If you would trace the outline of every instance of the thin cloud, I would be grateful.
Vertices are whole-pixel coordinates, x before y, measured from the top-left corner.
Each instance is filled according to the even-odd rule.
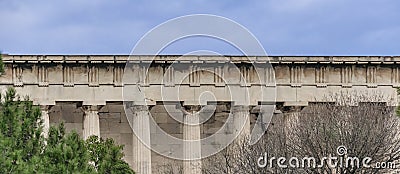
[[[101,0],[96,2],[75,0],[65,1],[55,1],[45,0],[33,1],[23,0],[19,1],[4,0],[0,2],[0,50],[9,53],[38,54],[49,54],[53,53],[64,54],[128,54],[136,42],[149,30],[159,24],[173,18],[194,13],[207,13],[223,16],[235,20],[249,29],[261,42],[269,54],[301,55],[308,54],[399,54],[400,50],[397,45],[399,39],[400,13],[400,2],[395,0],[384,0],[380,1],[366,0],[347,1],[343,0],[305,0],[261,1],[253,0],[246,2],[239,2],[224,0],[213,2],[201,0],[189,1],[130,1],[126,0],[116,1]],[[180,50],[179,46],[171,47],[171,52],[185,54],[184,50],[196,50],[196,43],[185,42],[185,49]],[[228,54],[233,53],[229,45],[225,48],[217,47],[221,54]]]

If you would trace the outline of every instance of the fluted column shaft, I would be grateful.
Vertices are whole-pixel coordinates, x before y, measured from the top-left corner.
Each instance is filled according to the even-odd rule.
[[[235,105],[237,106],[232,106],[231,111],[231,116],[233,119],[233,127],[232,125],[233,132],[232,132],[236,137],[233,141],[231,145],[227,147],[228,152],[231,157],[239,158],[243,157],[241,153],[242,152],[244,152],[239,148],[244,148],[243,143],[247,143],[244,141],[249,141],[250,133],[250,118],[249,107],[247,106]],[[235,163],[230,163],[231,167],[227,172],[228,173],[234,173],[238,172],[236,170],[240,168],[240,167],[239,163],[233,162]]]
[[[84,107],[85,116],[84,114],[83,127],[83,136],[85,140],[89,137],[93,135],[98,136],[100,136],[100,128],[98,112],[98,107],[96,106],[89,106],[85,108]]]
[[[135,135],[133,137],[133,148],[134,172],[141,174],[151,174],[151,151],[146,145],[150,145],[150,126],[149,122],[150,116],[149,110],[147,106],[133,106],[131,108],[133,115],[133,120],[132,124]]]
[[[43,106],[40,106],[41,110],[41,118],[43,121],[42,126],[43,124],[43,129],[42,133],[45,138],[49,137],[48,136],[50,126],[49,113],[49,106],[45,105],[41,105]]]
[[[248,106],[244,106],[236,105],[238,106],[233,106],[232,110],[233,122],[234,133],[239,135],[238,136],[237,139],[241,139],[250,135],[250,115],[249,108]]]
[[[202,172],[201,153],[201,145],[200,138],[201,140],[200,132],[199,117],[199,113],[196,112],[201,108],[197,106],[193,106],[185,113],[184,117],[183,136],[183,137],[185,141],[184,144],[184,156],[186,160],[183,163],[183,173],[186,174],[199,174]]]
[[[301,110],[301,108],[299,107],[290,107],[284,114],[283,112],[284,120],[284,127],[285,139],[286,137],[285,142],[287,143],[291,142],[289,140],[294,137],[290,131],[294,129],[295,125],[298,123]]]

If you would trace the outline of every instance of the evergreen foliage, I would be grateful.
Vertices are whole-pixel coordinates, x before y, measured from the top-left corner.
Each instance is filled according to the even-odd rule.
[[[4,71],[4,64],[2,59],[2,55],[0,51],[0,76],[3,72],[4,74],[5,69]]]
[[[21,99],[13,88],[9,88],[6,92],[5,96],[0,96],[0,173],[134,173],[129,167],[127,163],[122,160],[123,155],[122,151],[123,147],[116,145],[112,139],[102,139],[95,136],[90,137],[86,142],[76,132],[66,133],[63,124],[50,128],[48,138],[44,138],[42,131],[42,127],[41,112],[39,107],[33,105],[29,99]]]

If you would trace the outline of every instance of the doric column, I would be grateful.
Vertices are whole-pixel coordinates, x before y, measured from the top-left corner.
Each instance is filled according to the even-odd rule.
[[[134,171],[139,174],[151,174],[151,150],[144,144],[150,145],[150,122],[149,124],[150,115],[148,106],[141,105],[138,105],[130,107],[133,113],[133,119],[132,124],[135,135],[133,137],[133,149]]]
[[[242,156],[240,148],[241,148],[245,147],[242,145],[249,145],[247,144],[246,144],[250,137],[250,116],[249,107],[247,106],[236,105],[231,107],[231,116],[233,120],[232,127],[232,134],[236,136],[232,143],[227,147],[227,151],[229,155],[229,156],[239,158],[243,157]],[[240,167],[239,163],[234,162],[230,162],[231,167],[235,169],[241,168]],[[226,173],[236,173],[232,170],[230,170]]]
[[[85,140],[89,137],[93,135],[100,136],[100,129],[98,111],[99,110],[98,106],[92,105],[93,106],[88,106],[84,108],[84,114],[85,112],[83,123],[83,136]]]
[[[300,113],[301,111],[301,107],[297,106],[291,106],[286,108],[284,113],[283,114],[283,119],[285,138],[285,142],[288,143],[289,141],[289,139],[293,138],[292,135],[292,133],[290,131],[294,130],[294,128],[299,120]]]
[[[183,165],[183,173],[186,174],[199,174],[202,172],[201,153],[200,130],[199,119],[199,115],[198,111],[200,110],[200,106],[191,106],[186,110],[184,112],[184,118],[183,133],[183,137],[185,141],[183,146],[185,162],[184,160]]]
[[[285,129],[290,130],[294,124],[298,121],[300,115],[301,109],[301,107],[297,106],[292,106],[285,110],[287,111],[282,115],[284,116],[285,128]]]
[[[237,140],[238,139],[242,139],[242,138],[250,135],[250,115],[249,108],[250,107],[246,106],[237,105],[232,107],[233,124],[234,134],[238,134]]]
[[[45,105],[41,105],[40,107],[41,111],[41,118],[43,121],[42,126],[43,124],[43,131],[42,133],[45,138],[49,137],[48,136],[50,126],[49,113],[49,106]]]

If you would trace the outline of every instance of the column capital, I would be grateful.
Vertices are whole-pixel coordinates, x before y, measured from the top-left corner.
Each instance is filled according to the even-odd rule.
[[[104,106],[100,105],[86,105],[81,107],[85,112],[88,111],[98,111]]]
[[[186,105],[181,108],[182,111],[185,115],[192,114],[201,110],[202,106],[198,105]]]
[[[150,111],[152,106],[142,105],[131,105],[133,106],[129,106],[129,110],[130,109],[134,112],[149,111]]]

